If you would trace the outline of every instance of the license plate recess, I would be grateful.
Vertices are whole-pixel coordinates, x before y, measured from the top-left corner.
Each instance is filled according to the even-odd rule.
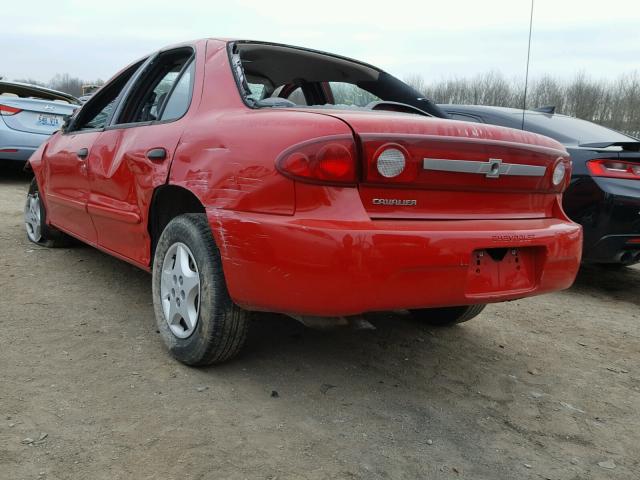
[[[467,295],[476,295],[481,296],[487,294],[517,291],[526,291],[535,287],[538,279],[538,265],[544,253],[541,247],[525,247],[523,248],[494,248],[475,250],[472,254],[468,272],[466,290]]]

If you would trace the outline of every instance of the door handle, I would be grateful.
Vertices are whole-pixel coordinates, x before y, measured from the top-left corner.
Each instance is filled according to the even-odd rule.
[[[86,159],[88,155],[88,149],[86,148],[82,148],[77,151],[77,156],[81,159]]]
[[[156,161],[160,161],[166,159],[167,155],[167,153],[166,149],[162,148],[155,148],[150,150],[149,150],[146,155],[149,160]]]

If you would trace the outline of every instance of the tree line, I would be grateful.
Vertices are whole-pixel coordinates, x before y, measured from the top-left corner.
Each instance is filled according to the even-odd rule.
[[[640,72],[634,71],[609,80],[593,79],[584,72],[579,73],[569,80],[561,80],[548,75],[530,80],[527,90],[526,107],[530,109],[546,106],[556,106],[556,112],[588,120],[625,133],[640,139]],[[520,80],[508,80],[498,72],[491,71],[468,78],[453,78],[427,83],[421,75],[411,75],[404,80],[426,97],[438,103],[487,105],[522,108],[524,100],[524,82]]]

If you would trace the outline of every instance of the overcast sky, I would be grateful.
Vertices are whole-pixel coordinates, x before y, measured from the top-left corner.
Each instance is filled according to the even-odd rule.
[[[265,40],[304,46],[349,56],[374,64],[401,78],[411,74],[420,74],[427,80],[473,75],[490,70],[499,71],[509,78],[524,77],[527,47],[530,0],[457,0],[377,1],[323,0],[314,6],[307,1],[225,0],[183,0],[167,2],[142,0],[22,1],[4,0],[2,5],[0,37],[0,75],[10,79],[28,77],[45,82],[57,73],[67,73],[87,80],[106,79],[131,61],[167,44],[197,38],[214,36]],[[596,78],[609,78],[640,68],[640,9],[636,0],[535,0],[530,74],[534,77],[546,74],[567,78],[582,70]]]

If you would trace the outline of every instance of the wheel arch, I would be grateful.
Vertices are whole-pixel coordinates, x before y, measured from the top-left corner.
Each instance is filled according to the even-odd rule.
[[[45,154],[48,145],[48,141],[45,141],[36,149],[25,163],[23,169],[25,172],[33,174],[40,190],[44,198],[44,189],[46,188],[43,168],[44,164],[43,158]],[[46,200],[44,200],[46,207]]]
[[[205,208],[198,197],[191,191],[183,187],[170,184],[165,184],[156,188],[153,193],[150,205],[147,226],[150,237],[150,264],[152,264],[158,239],[166,226],[172,219],[179,215],[190,213],[206,213]]]

